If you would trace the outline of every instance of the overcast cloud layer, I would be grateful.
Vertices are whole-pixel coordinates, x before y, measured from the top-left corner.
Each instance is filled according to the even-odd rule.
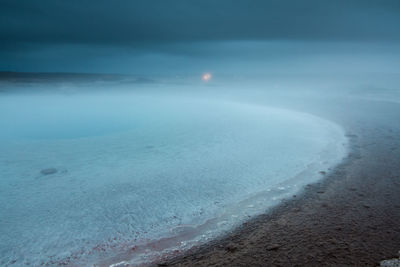
[[[144,55],[143,51],[154,51],[152,53],[189,55],[202,53],[201,45],[190,46],[191,42],[236,41],[242,42],[253,41],[292,41],[393,43],[397,44],[400,40],[400,1],[396,0],[263,0],[146,0],[140,1],[118,0],[111,1],[103,0],[73,0],[69,1],[53,0],[0,0],[0,55],[1,59],[0,70],[51,70],[54,66],[58,71],[59,65],[55,66],[54,61],[60,62],[66,65],[69,72],[73,67],[71,55],[103,59],[113,54],[112,61],[117,61],[122,57]],[[93,62],[87,66],[87,70],[97,64]]]
[[[0,32],[2,41],[43,42],[79,42],[124,43],[139,41],[159,41],[249,39],[370,39],[384,38],[391,40],[400,38],[400,0],[307,0],[303,1],[287,0],[204,0],[200,1],[176,0],[154,0],[138,1],[118,0],[114,1],[100,0],[74,0],[70,1],[50,0],[33,1],[29,0],[1,0],[1,27]]]

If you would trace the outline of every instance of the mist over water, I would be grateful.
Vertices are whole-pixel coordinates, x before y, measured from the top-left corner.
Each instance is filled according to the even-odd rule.
[[[0,122],[1,134],[0,173],[1,233],[4,242],[0,245],[2,263],[15,261],[19,264],[38,264],[42,262],[87,264],[101,261],[118,254],[133,246],[168,237],[177,237],[189,231],[192,237],[185,242],[205,241],[234,226],[250,215],[258,214],[284,197],[294,193],[307,183],[322,178],[318,171],[326,171],[341,160],[346,150],[344,132],[340,126],[319,117],[306,113],[243,100],[243,95],[252,96],[248,92],[219,84],[201,84],[188,80],[183,84],[157,83],[149,85],[128,84],[121,82],[102,83],[95,87],[89,83],[54,84],[36,83],[22,85],[8,84],[0,99]],[[19,247],[23,239],[24,247]]]

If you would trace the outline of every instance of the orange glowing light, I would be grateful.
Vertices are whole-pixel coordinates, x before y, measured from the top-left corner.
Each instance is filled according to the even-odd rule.
[[[213,76],[209,73],[205,73],[205,75],[204,73],[202,77],[203,81],[207,81],[206,82],[210,80],[212,77]]]

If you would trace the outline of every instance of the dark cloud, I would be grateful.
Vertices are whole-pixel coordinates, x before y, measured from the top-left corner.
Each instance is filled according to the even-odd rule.
[[[289,0],[205,0],[199,1],[191,0],[145,0],[141,1],[119,0],[110,1],[106,0],[42,0],[38,1],[26,0],[0,0],[0,36],[3,48],[15,49],[25,43],[51,44],[56,43],[89,43],[135,45],[136,46],[169,42],[209,40],[269,40],[273,39],[320,40],[400,40],[400,0],[307,0],[303,1]]]
[[[4,0],[0,0],[0,70],[29,71],[155,73],[219,70],[228,73],[231,69],[245,71],[250,61],[255,65],[247,71],[273,71],[277,63],[281,69],[300,68],[295,64],[281,62],[311,62],[306,56],[312,54],[316,62],[321,58],[338,58],[334,52],[354,56],[358,53],[369,55],[379,51],[395,53],[400,37],[400,0],[178,0]],[[343,65],[355,64],[343,59],[344,63],[334,69],[341,69]],[[383,55],[389,59],[399,59],[397,55]],[[368,43],[368,47],[361,46],[360,43]],[[376,48],[375,43],[384,47]]]

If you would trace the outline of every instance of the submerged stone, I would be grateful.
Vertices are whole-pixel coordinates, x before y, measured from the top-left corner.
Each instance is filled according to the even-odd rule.
[[[57,169],[53,168],[46,168],[48,169],[43,169],[41,170],[41,174],[46,175],[48,175],[53,174],[57,172]]]

